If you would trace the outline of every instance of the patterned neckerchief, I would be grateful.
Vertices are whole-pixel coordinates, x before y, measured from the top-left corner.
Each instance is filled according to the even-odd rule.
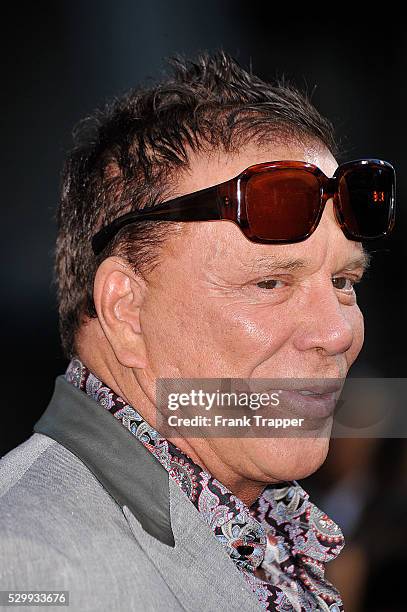
[[[257,595],[261,608],[287,612],[338,612],[344,610],[339,593],[324,577],[324,563],[333,559],[338,555],[344,545],[343,533],[333,521],[309,501],[308,495],[296,481],[266,486],[262,494],[250,508],[210,474],[172,443],[164,438],[144,420],[142,416],[94,375],[78,358],[72,358],[65,375],[68,381],[98,402],[116,418],[153,454],[194,505],[244,577],[252,591]]]

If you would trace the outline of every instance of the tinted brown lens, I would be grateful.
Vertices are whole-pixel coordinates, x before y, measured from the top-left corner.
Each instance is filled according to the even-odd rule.
[[[248,221],[251,233],[258,238],[265,240],[277,240],[285,241],[302,239],[310,232],[317,218],[320,200],[320,190],[317,178],[309,172],[299,169],[273,169],[273,171],[255,175],[249,179],[246,189],[246,208]]]
[[[339,180],[338,191],[341,214],[346,227],[353,235],[363,238],[371,238],[383,236],[390,228],[394,202],[394,173],[392,169],[387,167],[362,165],[345,173]]]

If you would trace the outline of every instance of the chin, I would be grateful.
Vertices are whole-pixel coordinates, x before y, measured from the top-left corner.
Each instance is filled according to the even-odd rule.
[[[310,439],[304,438],[301,441],[301,447],[297,456],[297,460],[293,466],[291,480],[298,480],[308,477],[319,469],[325,461],[329,450],[329,439],[325,438]]]
[[[284,481],[299,480],[308,477],[319,469],[326,459],[329,448],[329,438],[324,438],[290,438],[280,439],[278,445],[281,449],[274,448],[272,453],[267,453],[269,457],[268,467],[265,471],[273,475],[274,478],[280,481]],[[278,454],[274,452],[279,450]]]

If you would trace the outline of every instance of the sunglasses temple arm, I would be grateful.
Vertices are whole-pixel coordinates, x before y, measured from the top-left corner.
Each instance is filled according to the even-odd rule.
[[[218,186],[213,186],[185,196],[181,196],[161,205],[148,209],[137,211],[132,211],[118,218],[110,224],[101,229],[92,239],[92,249],[97,256],[120,230],[128,225],[142,221],[196,221],[217,220],[222,218],[221,207],[221,200],[219,194]]]
[[[199,221],[216,220],[221,219],[221,213],[218,186],[213,186],[172,200],[167,204],[163,204],[150,211],[141,212],[143,220],[191,221]]]

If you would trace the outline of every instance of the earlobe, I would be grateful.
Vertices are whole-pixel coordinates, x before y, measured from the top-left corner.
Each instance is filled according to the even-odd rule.
[[[140,320],[140,316],[146,287],[143,279],[136,277],[133,271],[127,266],[125,261],[117,257],[109,257],[101,263],[96,274],[94,284],[94,302],[100,325],[119,362],[123,365],[130,368],[145,368],[147,364],[147,354]]]

